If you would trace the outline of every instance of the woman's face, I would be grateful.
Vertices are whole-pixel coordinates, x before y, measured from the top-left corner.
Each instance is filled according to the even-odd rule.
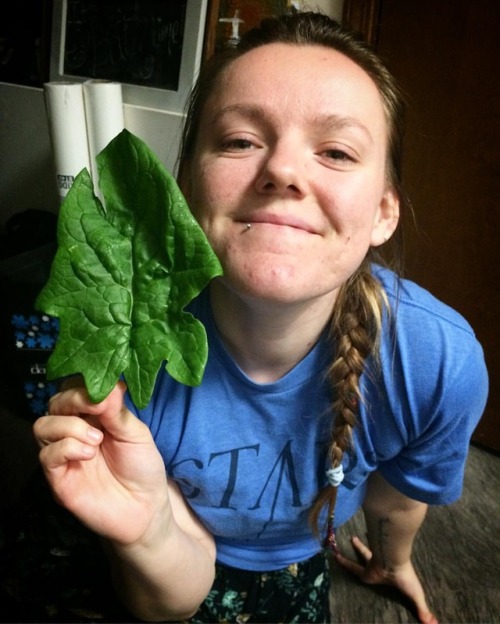
[[[398,201],[387,183],[385,172],[387,140],[387,128],[381,99],[376,86],[364,71],[342,54],[324,47],[271,44],[250,51],[230,66],[204,108],[197,144],[187,172],[188,183],[184,191],[191,208],[207,235],[224,268],[224,283],[236,293],[265,300],[284,303],[335,295],[340,285],[356,271],[370,247],[382,244],[394,231],[398,218]]]

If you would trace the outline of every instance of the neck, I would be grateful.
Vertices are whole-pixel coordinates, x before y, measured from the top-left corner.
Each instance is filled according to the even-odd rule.
[[[234,293],[217,279],[211,284],[211,302],[214,318],[225,345],[238,365],[250,378],[259,383],[270,383],[281,378],[306,356],[315,345],[331,316],[336,294],[332,293],[309,301],[281,304],[247,298]]]

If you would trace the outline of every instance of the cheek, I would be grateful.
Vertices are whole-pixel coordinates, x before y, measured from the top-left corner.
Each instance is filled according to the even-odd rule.
[[[190,208],[196,219],[200,222],[205,218],[210,211],[207,207],[208,207],[215,201],[212,199],[214,192],[211,185],[206,181],[210,179],[203,175],[200,170],[194,170],[191,176],[189,197],[188,199]]]
[[[377,181],[362,180],[343,188],[330,198],[328,213],[329,219],[335,231],[346,241],[365,241],[369,245],[371,234],[378,214],[384,186]]]
[[[229,176],[223,174],[214,166],[201,164],[194,168],[191,176],[190,193],[191,202],[190,207],[198,220],[207,219],[228,202],[231,193],[230,192],[234,185]]]

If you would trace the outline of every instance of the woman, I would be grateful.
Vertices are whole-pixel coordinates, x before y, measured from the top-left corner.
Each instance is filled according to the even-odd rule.
[[[43,467],[57,499],[104,539],[118,591],[131,612],[146,620],[325,622],[328,618],[328,559],[321,548],[324,539],[338,561],[367,582],[393,584],[412,600],[421,622],[436,622],[411,561],[412,544],[430,504],[450,503],[460,495],[468,441],[486,403],[487,380],[482,351],[466,321],[422,289],[374,263],[374,251],[396,234],[403,200],[400,179],[402,104],[393,80],[376,56],[352,35],[324,16],[305,12],[269,21],[245,36],[238,48],[216,58],[202,75],[191,101],[182,152],[181,184],[189,204],[225,269],[189,307],[207,328],[210,354],[201,386],[187,389],[161,372],[151,404],[139,413],[120,384],[101,404],[91,405],[83,388],[69,389],[53,398],[49,414],[35,423]],[[337,553],[333,528],[342,524],[362,505],[367,519],[369,549],[358,540],[353,543],[367,560],[364,567]]]

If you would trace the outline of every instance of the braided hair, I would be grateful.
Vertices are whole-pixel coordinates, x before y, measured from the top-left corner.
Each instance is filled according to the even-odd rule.
[[[188,101],[186,120],[181,144],[179,172],[182,179],[182,165],[189,160],[195,149],[201,115],[206,102],[232,62],[251,50],[267,44],[282,43],[293,45],[316,45],[334,49],[352,60],[370,76],[379,91],[388,128],[386,174],[388,184],[399,198],[401,208],[409,205],[403,191],[401,181],[401,163],[404,128],[404,106],[401,94],[392,76],[379,58],[359,34],[321,13],[309,12],[294,12],[288,14],[263,20],[259,26],[246,32],[236,47],[227,49],[214,55],[204,66]],[[353,447],[353,430],[356,425],[359,406],[361,400],[360,381],[368,356],[374,356],[376,362],[383,314],[387,304],[384,291],[370,269],[372,262],[382,262],[382,257],[371,248],[359,268],[340,288],[330,322],[330,335],[335,355],[327,373],[332,392],[332,421],[328,453],[329,460],[333,469],[341,466],[343,456]],[[335,549],[335,537],[333,533],[333,515],[338,486],[329,484],[319,492],[310,512],[310,522],[316,534],[320,535],[319,518],[324,507],[328,507],[329,527],[329,539]],[[401,227],[398,227],[391,239],[392,256],[387,255],[385,263],[401,271],[402,241]]]

